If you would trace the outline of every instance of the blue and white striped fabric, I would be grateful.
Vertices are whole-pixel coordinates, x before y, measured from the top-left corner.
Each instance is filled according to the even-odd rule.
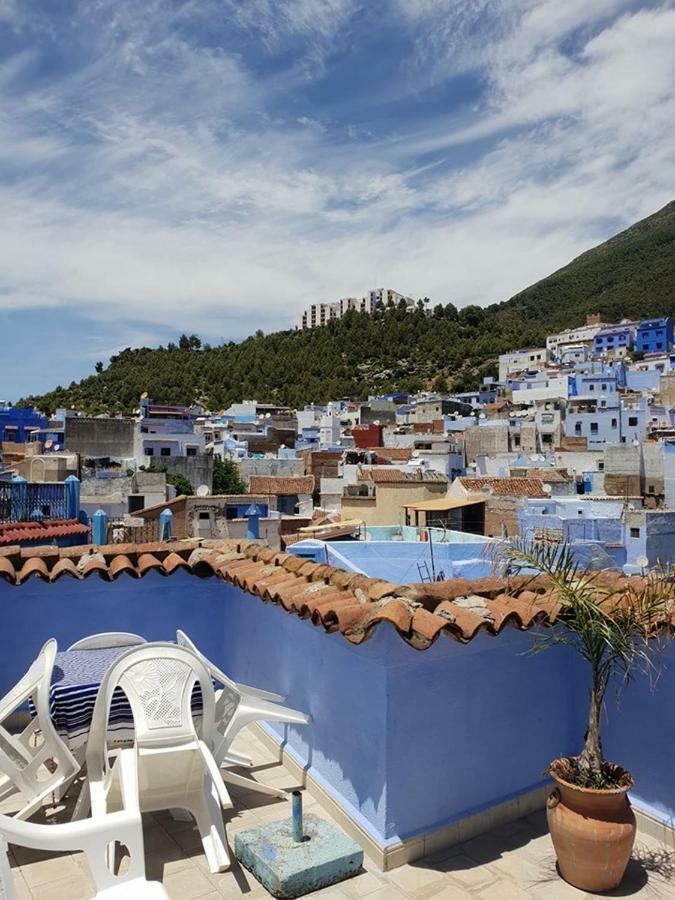
[[[72,751],[86,744],[99,688],[107,670],[120,655],[128,651],[131,647],[116,647],[103,649],[62,651],[56,654],[50,693],[50,714],[57,731]],[[108,723],[108,734],[110,743],[126,743],[132,741],[134,736],[133,718],[130,705],[122,690],[118,687],[113,694]],[[193,694],[192,706],[195,712],[201,711],[201,691],[197,684]]]

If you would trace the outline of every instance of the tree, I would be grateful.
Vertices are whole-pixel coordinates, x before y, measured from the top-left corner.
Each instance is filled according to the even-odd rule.
[[[100,360],[95,363],[95,372],[100,375],[103,371],[103,364]]]
[[[213,494],[242,494],[246,492],[246,487],[241,478],[239,468],[231,459],[222,459],[218,456],[214,456],[213,483]]]
[[[471,327],[477,327],[482,323],[484,316],[484,312],[482,308],[474,304],[472,304],[462,308],[459,312],[458,317],[461,324],[470,326]]]
[[[183,475],[179,473],[175,474],[167,475],[167,483],[173,485],[176,489],[177,495],[194,496],[194,490],[190,481]]]
[[[179,340],[178,346],[180,350],[190,350],[192,345],[190,339],[186,334],[182,334]]]
[[[615,682],[620,689],[637,673],[653,674],[656,670],[655,657],[659,645],[652,639],[663,621],[669,621],[675,592],[672,580],[659,573],[653,573],[635,583],[622,580],[619,587],[609,587],[598,577],[601,573],[580,570],[573,553],[566,545],[539,543],[516,540],[511,543],[499,545],[497,552],[507,574],[544,574],[560,605],[555,627],[540,633],[533,649],[537,652],[552,646],[565,645],[575,650],[589,667],[589,704],[586,733],[582,750],[565,778],[582,787],[605,788],[617,786],[612,780],[612,771],[604,757],[600,732],[602,707],[608,686]]]
[[[441,374],[435,378],[434,383],[434,389],[437,393],[442,394],[447,393],[449,389],[448,383],[446,377]]]

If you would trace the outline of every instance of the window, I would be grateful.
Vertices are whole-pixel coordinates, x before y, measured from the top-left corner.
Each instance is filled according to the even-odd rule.
[[[171,454],[171,449],[167,447],[162,447],[160,451],[161,456],[170,456]]]
[[[581,423],[576,421],[575,426],[575,435],[581,435]]]
[[[617,422],[616,418],[613,418],[611,421],[611,426],[612,428],[616,428],[617,426]]]
[[[640,528],[638,527],[631,527],[630,530],[630,537],[633,538],[639,538],[640,536]]]
[[[139,511],[145,507],[145,499],[144,495],[128,495],[128,511],[130,514]]]
[[[187,447],[186,450],[186,455],[189,456],[196,456],[197,454],[197,448],[195,447]]]
[[[597,434],[598,432],[598,423],[593,422],[590,426],[590,433],[593,434]]]
[[[152,447],[147,447],[145,450],[145,455],[149,456],[153,456],[154,454],[154,448]]]
[[[598,464],[598,470],[600,471],[604,471],[604,461],[599,461]]]
[[[653,494],[655,493],[655,486],[653,485],[649,485],[648,488],[648,493]]]
[[[607,390],[607,386],[604,382],[601,386],[601,389],[603,392]]]
[[[210,513],[207,511],[200,511],[198,517],[200,521],[209,520],[210,518]]]
[[[595,387],[596,386],[592,383],[590,384],[589,385],[589,392],[593,392]]]
[[[630,416],[628,419],[628,425],[633,427],[638,425],[638,420],[637,416]]]

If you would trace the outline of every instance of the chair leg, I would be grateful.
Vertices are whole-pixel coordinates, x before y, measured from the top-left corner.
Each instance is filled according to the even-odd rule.
[[[282,789],[263,784],[253,779],[232,772],[226,769],[222,769],[221,774],[224,781],[244,789],[283,799],[288,799],[288,792]]]
[[[88,817],[91,807],[91,802],[88,779],[84,779],[82,783],[80,792],[76,801],[71,818],[71,821],[79,821]]]
[[[221,805],[218,793],[210,777],[206,776],[204,780],[203,792],[195,793],[189,808],[196,821],[209,867],[212,875],[230,868],[230,859]]]

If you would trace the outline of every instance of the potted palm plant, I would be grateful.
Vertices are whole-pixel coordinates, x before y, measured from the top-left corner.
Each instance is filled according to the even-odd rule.
[[[641,578],[607,577],[606,573],[580,571],[573,554],[565,545],[516,541],[500,546],[499,557],[506,574],[531,575],[538,587],[543,580],[560,607],[553,628],[539,630],[532,649],[535,653],[554,645],[566,645],[577,651],[589,668],[589,702],[587,726],[580,754],[551,761],[548,772],[556,784],[547,801],[547,818],[562,877],[576,887],[590,892],[614,889],[623,879],[635,839],[636,823],[627,795],[634,782],[629,771],[604,758],[601,737],[601,718],[605,696],[610,684],[620,690],[636,673],[658,674],[658,636],[668,623],[673,609],[673,579],[660,572]]]

